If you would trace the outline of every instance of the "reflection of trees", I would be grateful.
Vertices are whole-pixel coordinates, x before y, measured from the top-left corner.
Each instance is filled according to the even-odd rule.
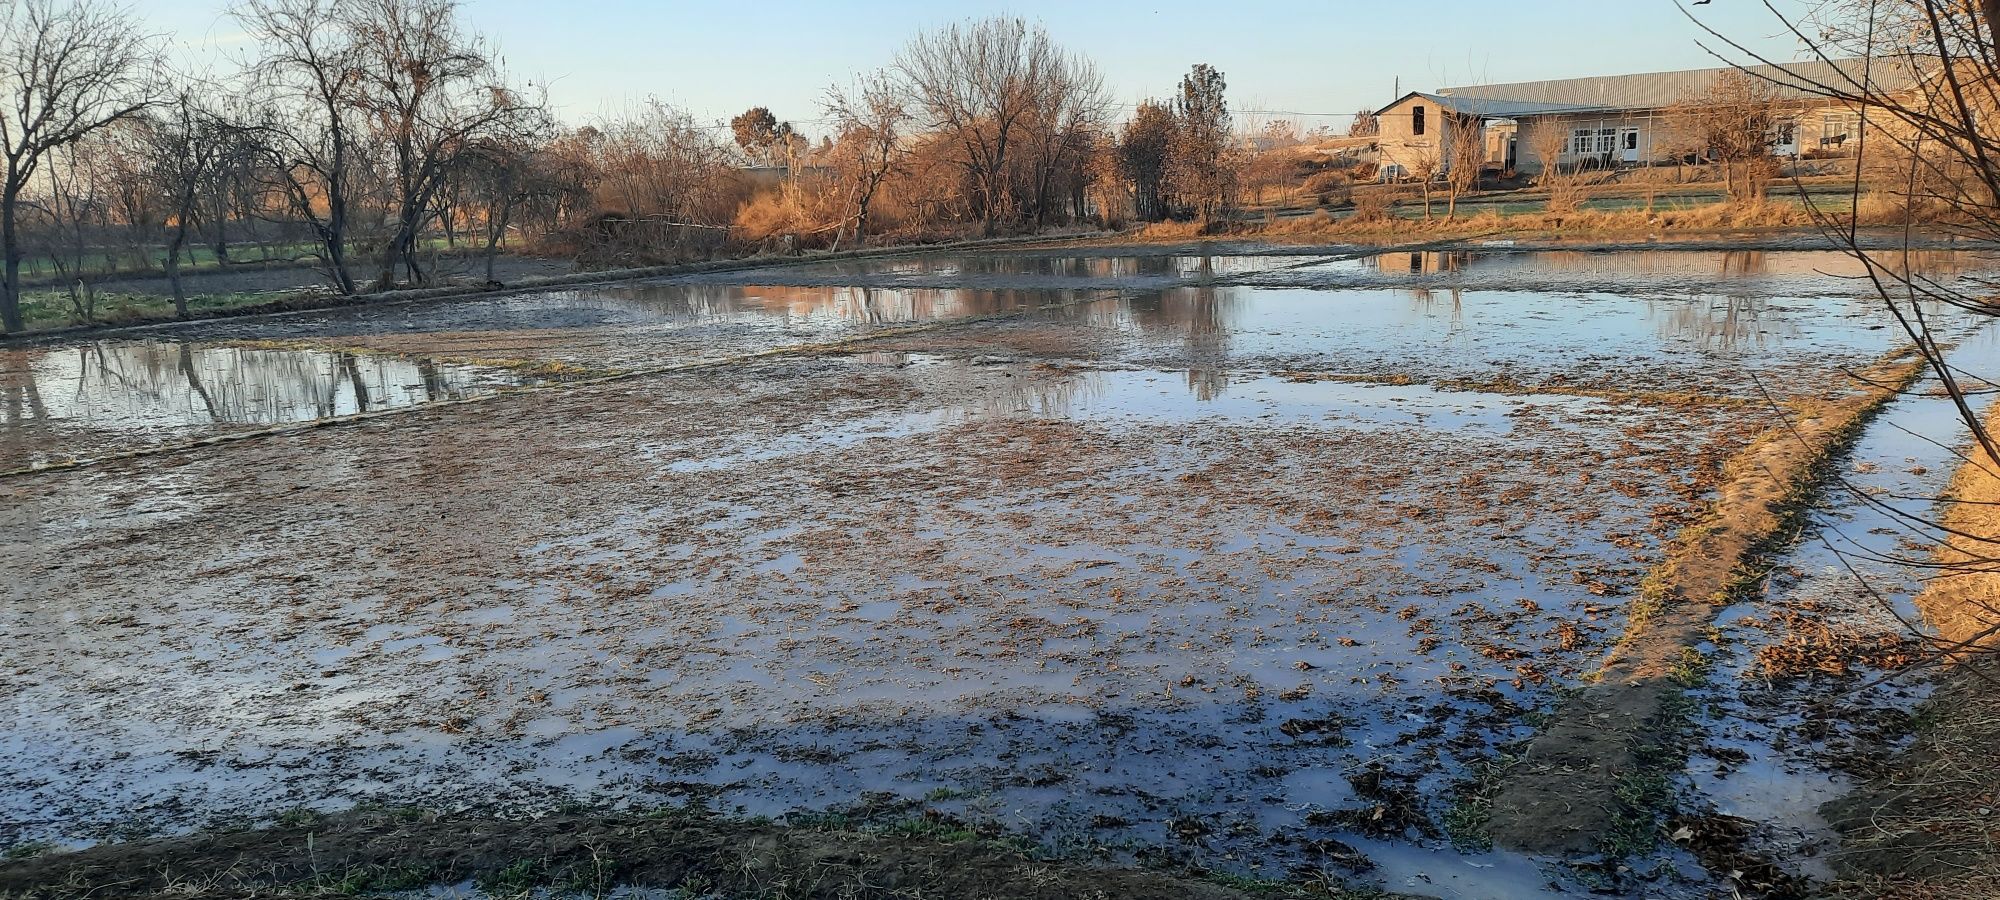
[[[32,366],[33,354],[20,350],[0,350],[0,427],[0,447],[5,447],[0,458],[10,465],[31,458],[34,450],[30,430],[35,423],[47,420],[48,416]]]
[[[1766,255],[1763,251],[1753,250],[1732,250],[1724,252],[1722,259],[1722,274],[1726,276],[1746,276],[1763,274],[1767,267]]]
[[[1104,386],[1098,373],[1052,377],[1014,378],[985,392],[964,412],[971,418],[1000,418],[1017,415],[1055,417],[1068,415],[1079,403],[1103,394]]]
[[[1136,300],[1130,305],[1130,323],[1145,341],[1157,344],[1180,343],[1194,361],[1218,362],[1227,350],[1229,327],[1239,308],[1234,287],[1195,286],[1165,290],[1151,298]]]
[[[1770,340],[1794,337],[1798,334],[1798,325],[1782,316],[1770,315],[1770,301],[1763,296],[1741,295],[1722,296],[1706,295],[1683,302],[1648,301],[1648,315],[1655,320],[1661,335],[1691,341],[1709,349],[1731,350],[1743,345],[1765,346]]]
[[[1432,275],[1458,272],[1470,267],[1475,261],[1474,255],[1468,251],[1420,251],[1416,252],[1379,254],[1373,258],[1378,271],[1386,275]]]
[[[463,397],[477,388],[473,371],[379,355],[207,346],[177,343],[99,341],[63,350],[9,352],[4,358],[7,368],[0,372],[0,403],[10,424],[33,420],[70,421],[113,430],[221,424],[260,424],[307,420],[409,402]]]
[[[952,288],[895,288],[833,285],[769,286],[700,284],[643,284],[568,294],[555,298],[555,304],[574,309],[589,309],[625,315],[637,314],[686,325],[779,322],[819,319],[832,319],[881,324],[984,315],[1039,303],[1050,297],[1047,291],[983,290]]]
[[[1448,299],[1445,312],[1448,324],[1444,337],[1447,341],[1459,335],[1464,323],[1463,290],[1454,286],[1442,292]],[[1410,290],[1413,310],[1420,315],[1427,316],[1435,314],[1440,303],[1438,299],[1439,291],[1422,288]]]

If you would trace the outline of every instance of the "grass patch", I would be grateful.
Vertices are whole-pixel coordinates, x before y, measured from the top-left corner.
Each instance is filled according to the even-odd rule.
[[[171,296],[118,292],[105,292],[98,295],[91,321],[87,323],[78,320],[67,293],[60,291],[23,291],[21,309],[27,330],[43,330],[85,324],[116,326],[173,319],[175,310]],[[189,295],[188,302],[190,315],[196,317],[264,304],[291,296],[316,292],[306,288],[300,291],[211,293]]]

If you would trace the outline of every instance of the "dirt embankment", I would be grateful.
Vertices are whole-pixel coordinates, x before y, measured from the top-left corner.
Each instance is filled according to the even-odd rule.
[[[1918,721],[1923,723],[1914,745],[1897,757],[1889,771],[1822,810],[1843,836],[1843,846],[1834,860],[1842,877],[1828,892],[1831,896],[1861,898],[1947,898],[2000,896],[2000,743],[2000,564],[2000,471],[2000,461],[1976,446],[1956,475],[1940,523],[1949,535],[1937,552],[1939,575],[1915,600],[1926,621],[1936,630],[1937,647],[1957,660],[1940,681]],[[1989,432],[2000,427],[1999,410],[1985,422]]]
[[[1157,900],[1232,900],[1253,895],[1213,881],[1152,871],[1047,861],[944,824],[923,823],[884,831],[851,831],[710,819],[699,815],[621,816],[560,815],[529,821],[439,817],[410,813],[351,813],[260,830],[195,835],[112,845],[0,864],[0,898],[163,897],[184,898],[370,896],[473,881],[497,896],[530,896],[542,888],[555,895],[601,896],[620,886],[681,888],[691,896],[817,898],[1153,898]]]
[[[1606,660],[1598,678],[1565,701],[1508,772],[1492,804],[1489,828],[1496,845],[1527,852],[1557,854],[1617,851],[1653,832],[1657,805],[1664,802],[1664,771],[1676,760],[1675,739],[1685,719],[1683,689],[1698,678],[1702,663],[1698,649],[1716,615],[1759,579],[1754,561],[1784,539],[1828,458],[1854,436],[1872,413],[1919,377],[1925,364],[1908,351],[1887,357],[1857,376],[1855,388],[1841,396],[1796,409],[1788,421],[1768,431],[1726,464],[1720,488],[1706,515],[1679,534],[1645,582],[1630,614],[1628,632]]]

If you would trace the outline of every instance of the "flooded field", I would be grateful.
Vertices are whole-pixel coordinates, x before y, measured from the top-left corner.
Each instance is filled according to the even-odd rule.
[[[1135,251],[1124,255],[988,254],[799,266],[508,297],[219,322],[84,344],[4,350],[3,468],[393,406],[395,416],[0,479],[8,724],[0,732],[0,842],[81,842],[366,803],[537,813],[573,803],[632,808],[691,803],[734,814],[889,823],[927,815],[1019,837],[1066,856],[1201,866],[1277,879],[1308,871],[1440,897],[1550,897],[1585,888],[1564,872],[1469,842],[1459,791],[1604,655],[1664,542],[1702,510],[1727,456],[1904,340],[1827,253],[1748,263],[1723,254],[1471,254],[1462,264],[1300,253],[1208,257]],[[1809,843],[1818,769],[1757,748],[1757,764],[1689,769],[1687,782],[1734,813]],[[1667,850],[1649,876],[1654,896],[1709,896],[1716,877],[1684,851]],[[1786,723],[1747,712],[1756,697],[1720,688],[1714,704],[1739,710],[1727,746],[1765,748]],[[1950,465],[1871,430],[1856,457],[1946,478]],[[1771,603],[1830,565],[1804,549]],[[1983,259],[1928,258],[1941,279],[1982,271]],[[571,372],[634,377],[568,384]]]

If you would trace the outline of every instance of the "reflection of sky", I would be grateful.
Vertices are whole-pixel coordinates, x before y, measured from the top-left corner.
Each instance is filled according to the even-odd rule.
[[[1689,353],[1744,359],[1765,350],[1879,352],[1904,338],[1879,302],[1752,296],[1703,296],[1647,299],[1605,294],[1558,296],[1536,292],[1373,289],[1339,290],[1225,287],[1176,289],[1137,298],[1113,308],[1099,303],[1090,314],[1091,324],[1119,328],[1147,342],[1223,350],[1247,357],[1377,349],[1385,359],[1405,358],[1417,363],[1425,353],[1452,353],[1454,360],[1496,362],[1575,361],[1582,357],[1612,355],[1624,360]]]

